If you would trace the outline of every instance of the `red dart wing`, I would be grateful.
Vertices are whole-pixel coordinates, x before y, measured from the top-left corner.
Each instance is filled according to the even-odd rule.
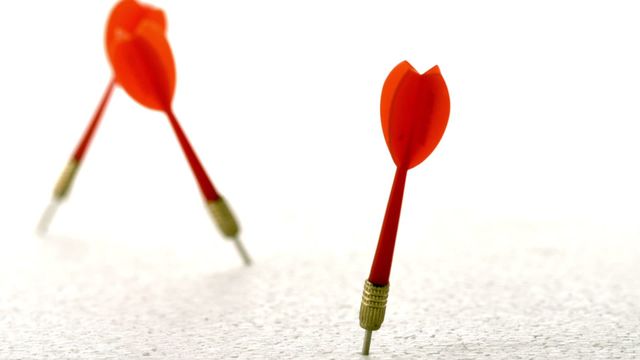
[[[412,68],[410,64],[406,61],[403,61],[394,68],[388,76],[384,83],[381,98],[380,108],[382,127],[386,143],[393,157],[393,151],[391,146],[390,133],[389,129],[390,127],[390,119],[391,109],[398,86],[405,76]]]
[[[448,91],[446,85],[438,67],[434,67],[424,74],[420,75],[406,60],[395,67],[387,78],[383,87],[381,102],[381,113],[382,127],[386,142],[395,163],[398,167],[409,169],[418,165],[431,154],[443,136],[448,121],[450,106]]]
[[[135,33],[130,35],[126,34],[115,39],[109,50],[113,54],[112,65],[117,80],[129,95],[144,106],[157,110],[168,111],[174,94],[176,80],[175,65],[170,47],[165,37],[163,29],[154,21],[143,20],[137,28]]]
[[[166,19],[163,11],[145,4],[141,4],[134,0],[122,0],[112,9],[107,23],[105,35],[105,43],[109,59],[112,61],[113,55],[110,50],[110,46],[117,37],[123,36],[123,33],[128,34],[133,34],[142,20],[148,20],[154,22],[159,26],[163,33],[166,31]]]

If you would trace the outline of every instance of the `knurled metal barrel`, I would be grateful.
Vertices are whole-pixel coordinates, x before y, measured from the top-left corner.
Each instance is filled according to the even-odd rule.
[[[68,162],[68,163],[56,184],[53,193],[54,198],[60,200],[67,196],[74,178],[76,174],[80,164],[77,160],[73,159]]]
[[[383,286],[376,286],[367,280],[364,285],[364,289],[361,302],[360,313],[359,312],[360,325],[363,329],[372,331],[380,329],[381,326],[384,320],[387,301],[389,290],[389,285]]]
[[[221,231],[225,236],[229,238],[235,238],[239,231],[239,227],[237,222],[233,214],[223,198],[221,197],[216,200],[207,202],[207,206],[213,218]]]

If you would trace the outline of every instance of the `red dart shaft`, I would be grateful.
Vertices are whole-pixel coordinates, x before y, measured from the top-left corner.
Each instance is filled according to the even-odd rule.
[[[239,227],[235,217],[223,198],[218,194],[181,127],[171,108],[167,106],[166,114],[182,148],[200,188],[202,194],[205,199],[211,215],[221,231],[225,236],[233,240],[242,258],[247,266],[251,264],[251,260],[240,240],[238,236]]]
[[[112,77],[95,112],[81,139],[56,184],[53,191],[53,200],[45,211],[38,226],[38,232],[45,233],[54,214],[57,204],[67,196],[80,165],[98,126],[115,85],[115,81]]]
[[[96,130],[108,102],[115,86],[115,80],[111,79],[95,112],[92,119],[89,124],[75,151],[72,156],[72,159],[78,162],[81,162],[84,156]]]
[[[181,147],[188,161],[201,190],[203,197],[208,201],[215,201],[221,198],[215,189],[213,185],[191,145],[180,125],[172,110],[168,110],[166,113],[169,119],[171,125],[177,137]]]
[[[389,279],[393,256],[402,203],[407,172],[407,168],[402,167],[398,167],[396,171],[380,235],[369,278],[369,281],[376,286],[385,286],[389,283]]]

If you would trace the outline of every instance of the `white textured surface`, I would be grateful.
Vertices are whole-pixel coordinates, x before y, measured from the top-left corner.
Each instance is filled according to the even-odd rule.
[[[212,255],[195,249],[177,254],[168,245],[135,247],[116,242],[80,240],[52,237],[44,240],[28,239],[10,255],[4,254],[0,282],[0,359],[63,358],[150,358],[189,359],[211,358],[336,359],[357,358],[363,332],[356,324],[360,293],[370,254],[351,256],[323,251],[291,253],[257,259],[257,265],[249,269],[232,267],[221,271],[212,265]],[[504,223],[459,230],[455,237],[432,241],[411,248],[401,245],[397,253],[387,318],[381,330],[374,333],[371,359],[412,358],[445,359],[540,359],[638,359],[640,353],[640,248],[637,231],[617,231],[583,225]]]
[[[50,239],[35,239],[30,234],[57,178],[111,75],[103,49],[104,22],[113,1],[0,1],[0,330],[0,359],[85,358],[357,358],[363,331],[356,325],[360,293],[370,262],[394,171],[379,126],[379,91],[390,69],[405,58],[422,71],[439,63],[451,93],[452,113],[447,132],[435,153],[409,176],[393,273],[388,318],[373,340],[372,358],[490,359],[637,359],[639,350],[640,206],[639,128],[640,66],[638,6],[635,2],[483,1],[451,2],[401,1],[262,1],[196,2],[149,0],[167,11],[168,33],[176,58],[178,81],[174,107],[203,164],[239,216],[245,243],[257,262],[254,268],[242,269],[231,245],[220,241],[204,211],[194,181],[164,116],[135,104],[121,89],[116,91],[69,198],[54,220]]]

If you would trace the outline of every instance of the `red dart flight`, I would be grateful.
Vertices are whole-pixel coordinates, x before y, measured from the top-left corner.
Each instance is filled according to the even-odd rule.
[[[406,60],[394,68],[385,81],[382,92],[380,110],[384,137],[394,162],[397,167],[376,251],[368,280],[365,283],[360,312],[360,325],[366,331],[363,347],[363,354],[368,356],[372,332],[381,328],[384,317],[389,288],[389,279],[406,178],[408,170],[418,165],[431,154],[443,136],[449,118],[450,106],[448,89],[437,65],[424,74],[420,74]]]

